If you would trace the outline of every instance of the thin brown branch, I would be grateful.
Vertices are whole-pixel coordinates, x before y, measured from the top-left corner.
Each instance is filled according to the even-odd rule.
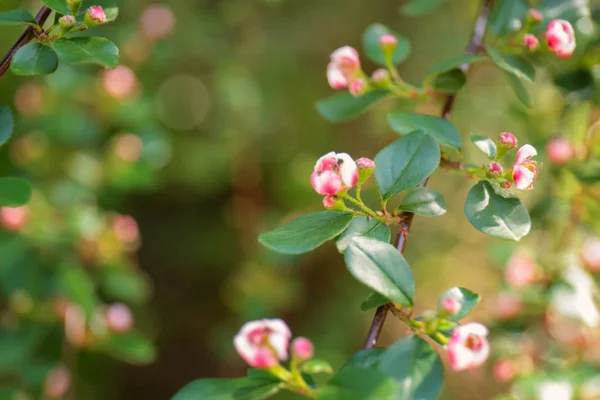
[[[492,6],[493,0],[483,0],[479,14],[475,23],[469,44],[467,49],[467,53],[474,54],[481,48],[484,38],[488,19]],[[375,346],[386,319],[387,313],[392,305],[389,303],[377,308],[363,348],[371,348]],[[405,212],[400,215],[402,220],[396,242],[396,247],[400,253],[404,253],[412,223],[414,218],[414,214],[409,212]],[[456,97],[456,94],[450,94],[446,99],[441,111],[440,116],[445,119],[450,119]],[[466,73],[470,70],[471,64],[461,65],[461,69]],[[428,179],[418,185],[424,188],[428,183]]]
[[[33,39],[36,29],[34,26],[28,26],[24,32],[13,46],[0,62],[0,77],[8,70],[11,61],[15,53],[23,46],[28,43]],[[46,21],[51,14],[52,10],[45,6],[43,6],[38,13],[35,18],[39,26],[43,26]]]

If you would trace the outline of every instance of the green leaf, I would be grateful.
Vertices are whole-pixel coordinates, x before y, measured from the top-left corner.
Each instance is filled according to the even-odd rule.
[[[361,303],[360,308],[362,312],[381,306],[390,302],[391,301],[377,292],[373,292]]]
[[[476,62],[483,61],[488,59],[488,57],[480,55],[466,54],[461,54],[461,55],[454,57],[443,62],[433,67],[429,72],[430,75],[434,75],[442,72],[446,72],[460,67],[465,64],[471,64]]]
[[[398,64],[407,58],[411,51],[411,45],[407,38],[392,31],[384,25],[379,23],[376,23],[369,26],[365,31],[363,35],[363,45],[367,57],[376,63],[383,65],[386,65],[386,60],[383,52],[379,44],[379,38],[385,34],[392,34],[398,41],[392,59],[394,64]]]
[[[395,400],[436,400],[440,396],[443,386],[444,374],[442,361],[430,344],[416,336],[410,336],[400,340],[390,347],[381,357],[379,365],[379,370],[393,377],[402,389],[400,396]]]
[[[400,304],[407,306],[412,306],[415,288],[415,284],[411,269],[402,255],[390,244],[359,236],[352,239],[345,253],[345,260],[347,268],[356,279],[385,297]]]
[[[319,390],[317,398],[321,400],[396,400],[399,392],[399,388],[395,381],[390,377],[379,371],[369,368],[362,368],[350,367],[341,370],[328,382],[326,386]]]
[[[258,400],[268,398],[277,392],[283,384],[265,381],[256,381],[250,378],[239,378],[235,379],[200,379],[193,381],[182,388],[171,400],[239,400],[243,399],[252,400]]]
[[[445,214],[447,210],[446,203],[441,194],[435,190],[423,187],[424,188],[416,188],[408,192],[403,199],[399,209],[403,211],[407,211],[424,216],[439,216]]]
[[[14,124],[13,119],[12,113],[9,107],[4,105],[0,105],[0,145],[6,143],[12,134]]]
[[[497,152],[497,147],[495,142],[491,139],[487,137],[478,135],[472,135],[471,140],[474,145],[491,159],[495,159]]]
[[[341,92],[327,98],[319,100],[316,105],[319,112],[325,119],[331,122],[344,122],[355,118],[361,114],[374,104],[386,97],[390,93],[386,90],[375,90],[358,97],[354,97],[348,92]]]
[[[480,296],[468,289],[460,287],[455,287],[450,289],[443,293],[440,297],[440,302],[444,299],[448,298],[452,298],[456,300],[460,303],[461,307],[459,313],[453,316],[446,318],[453,321],[457,321],[467,316],[480,301]]]
[[[146,337],[135,331],[131,331],[123,334],[112,334],[98,344],[106,352],[114,357],[135,365],[143,365],[152,363],[157,358],[156,350],[152,342]]]
[[[6,26],[24,24],[29,24],[38,25],[35,19],[27,10],[19,8],[19,9],[10,10],[8,11],[0,12],[0,26]]]
[[[448,121],[439,117],[428,115],[412,113],[402,113],[398,112],[388,114],[388,123],[394,131],[403,135],[416,130],[421,130],[435,137],[440,144],[449,146],[459,150],[461,149],[460,136],[455,127]]]
[[[381,355],[386,351],[382,348],[369,348],[361,350],[356,353],[349,359],[344,363],[340,370],[347,368],[376,368],[380,360]]]
[[[303,372],[310,374],[320,374],[318,373],[333,374],[333,369],[328,362],[323,360],[314,359],[310,360],[303,364],[301,368]]]
[[[580,181],[586,184],[594,184],[600,181],[600,160],[595,159],[591,159],[591,160],[584,162],[570,164],[569,168]]]
[[[120,266],[112,268],[102,268],[101,288],[104,295],[110,299],[132,304],[143,304],[150,298],[151,292],[151,286],[146,276],[133,269]]]
[[[389,242],[391,235],[390,230],[388,226],[372,218],[361,216],[353,219],[348,227],[341,235],[336,238],[336,245],[339,251],[343,252],[347,247],[353,237],[362,236],[378,240],[384,242]]]
[[[70,39],[59,39],[54,44],[54,48],[62,61],[75,64],[84,63],[91,63],[100,65],[107,68],[112,68],[116,66],[119,60],[119,51],[117,47],[114,43],[107,39],[99,37],[78,37]]]
[[[496,50],[488,47],[487,52],[492,61],[500,68],[517,77],[531,82],[535,80],[535,69],[529,62],[522,57],[514,55],[503,54]]]
[[[458,92],[465,84],[467,79],[465,74],[461,69],[456,68],[449,71],[441,73],[434,77],[433,81],[432,86],[436,91],[444,93],[451,94]]]
[[[58,277],[60,291],[71,300],[81,306],[87,315],[91,316],[97,308],[98,302],[95,292],[94,284],[92,279],[79,263],[75,262],[68,262],[60,267]]]
[[[23,179],[15,178],[0,178],[0,206],[11,207],[17,207],[25,205],[30,200],[32,193],[32,189],[29,183]]]
[[[337,236],[345,230],[352,221],[353,215],[350,213],[334,211],[321,211],[302,216],[292,221],[286,225],[275,230],[262,234],[259,238],[260,243],[271,249],[281,253],[290,254],[301,254],[312,250],[329,240]]]
[[[421,131],[417,131],[407,135],[381,150],[374,159],[377,166],[374,172],[378,186],[383,198],[387,199],[415,186],[430,176],[439,165],[440,151],[438,144],[432,136]]]
[[[408,16],[420,16],[425,15],[433,11],[437,8],[442,5],[445,0],[410,0],[401,7],[401,12]]]
[[[52,48],[37,42],[31,42],[20,48],[15,54],[11,63],[11,71],[17,75],[44,75],[53,73],[58,68],[58,59],[56,54]]]
[[[510,86],[517,97],[524,105],[528,107],[532,107],[532,102],[526,88],[523,84],[517,77],[510,73],[506,73],[507,78]]]
[[[42,0],[42,3],[51,9],[58,12],[58,13],[66,15],[70,15],[71,14],[67,4],[67,0]],[[83,8],[82,6],[82,10],[86,10]]]
[[[518,198],[508,197],[504,197],[495,190],[489,182],[485,181],[481,181],[474,186],[470,190],[465,203],[465,214],[470,223],[478,230],[491,236],[514,240],[518,241],[530,231],[531,225],[531,221],[527,209]]]

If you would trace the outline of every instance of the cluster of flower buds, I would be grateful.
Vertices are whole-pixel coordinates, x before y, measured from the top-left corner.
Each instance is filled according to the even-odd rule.
[[[574,53],[576,46],[575,32],[571,24],[565,20],[557,19],[549,22],[546,28],[544,36],[545,38],[545,50],[553,53],[557,56],[563,58],[569,57]],[[543,22],[543,15],[537,9],[530,9],[526,16],[525,23],[521,32],[523,33],[522,40],[523,46],[530,51],[538,50],[540,47],[541,38],[531,33],[531,29]]]
[[[290,346],[291,333],[290,329],[284,321],[280,319],[264,319],[262,320],[251,321],[244,324],[234,339],[234,345],[239,355],[253,368],[267,369],[271,369],[279,365],[280,361],[286,361],[288,358],[288,348],[290,348],[293,360],[298,361],[307,361],[313,357],[313,345],[310,340],[303,337],[298,337],[293,340]]]
[[[72,15],[65,15],[59,18],[58,22],[63,35],[72,31],[78,31],[101,25],[107,22],[107,17],[104,9],[100,6],[92,6],[87,9],[84,15],[84,20],[83,25],[78,25],[75,16],[77,16],[82,5],[82,0],[67,0],[67,5]],[[75,29],[80,28],[82,29]]]

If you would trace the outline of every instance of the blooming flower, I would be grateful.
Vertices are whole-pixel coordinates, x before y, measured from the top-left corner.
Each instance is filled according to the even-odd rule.
[[[340,89],[348,86],[348,85],[356,76],[360,69],[360,61],[358,52],[353,48],[349,46],[345,46],[335,50],[331,55],[331,60],[327,68],[327,78],[330,86],[334,89]]]
[[[533,188],[533,184],[538,172],[537,166],[535,161],[531,160],[531,158],[537,155],[537,150],[532,146],[527,144],[518,149],[513,171],[513,178],[516,188],[522,190],[528,190]]]
[[[258,368],[270,368],[278,364],[279,360],[286,360],[288,357],[288,347],[291,333],[285,322],[280,319],[262,319],[264,320],[251,321],[244,324],[234,339],[234,345],[238,353],[251,367]]]
[[[448,343],[448,349],[449,361],[451,368],[458,371],[474,368],[484,363],[488,357],[490,352],[490,347],[487,339],[488,329],[480,323],[469,323],[456,328]]]
[[[559,57],[568,57],[572,55],[576,47],[575,34],[573,27],[568,21],[557,19],[559,20],[554,20],[549,23],[546,29],[546,41],[551,51]]]
[[[526,34],[523,38],[523,45],[528,49],[533,51],[534,50],[539,46],[539,41],[535,35],[531,34]]]
[[[352,158],[347,153],[339,153],[331,152],[318,159],[311,177],[311,184],[316,192],[323,195],[334,195],[350,188],[358,181],[358,167]]]
[[[519,289],[525,288],[535,281],[536,267],[535,261],[526,253],[522,251],[516,251],[510,258],[506,266],[504,277],[509,286]]]
[[[597,327],[600,323],[600,311],[597,306],[595,300],[597,292],[593,278],[584,270],[576,265],[576,260],[563,272],[563,280],[568,283],[571,287],[560,286],[553,288],[551,295],[551,304],[553,309],[557,311],[560,315],[580,321],[591,327]]]
[[[547,155],[549,159],[553,164],[560,165],[567,163],[575,154],[575,150],[573,144],[569,140],[561,138],[557,138],[550,141],[546,148]]]

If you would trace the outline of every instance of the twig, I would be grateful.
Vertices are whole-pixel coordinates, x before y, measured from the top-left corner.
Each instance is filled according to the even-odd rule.
[[[28,26],[24,32],[13,46],[0,62],[0,77],[8,70],[11,61],[15,53],[24,45],[28,43],[33,39],[36,28],[33,26]],[[39,26],[43,26],[47,19],[50,15],[52,11],[49,7],[43,6],[38,13],[35,18]]]
[[[467,49],[467,53],[475,55],[482,45],[489,15],[492,7],[493,0],[483,0],[479,14],[475,23],[472,35]],[[377,308],[363,348],[371,348],[375,346],[386,319],[387,313],[392,305],[389,303]],[[404,253],[408,237],[413,220],[414,214],[410,212],[402,212],[401,219],[400,228],[396,242],[396,247],[399,252]],[[446,99],[441,111],[440,116],[445,119],[450,119],[456,97],[456,94],[450,94]],[[461,66],[461,70],[466,73],[470,70],[471,64],[466,64]],[[428,178],[417,186],[424,187],[428,184]]]

